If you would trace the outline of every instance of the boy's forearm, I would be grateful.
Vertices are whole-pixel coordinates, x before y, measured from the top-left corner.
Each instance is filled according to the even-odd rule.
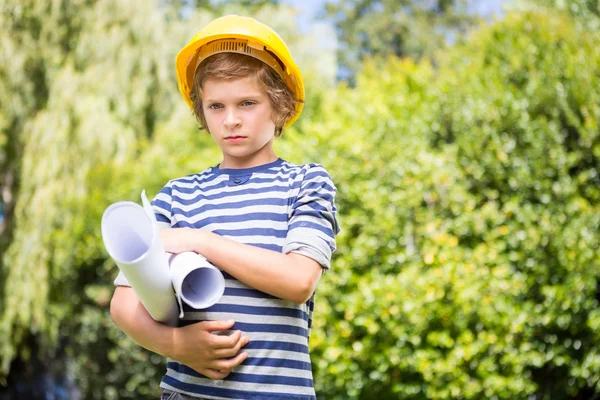
[[[212,263],[241,281],[250,286],[280,298],[292,301],[299,304],[306,302],[311,296],[315,290],[322,272],[322,267],[315,260],[296,254],[285,254],[240,243],[223,237],[209,231],[198,229],[200,230],[192,230],[194,251],[203,255]]]
[[[153,319],[139,300],[133,289],[126,287],[117,287],[113,296],[110,307],[111,316],[115,324],[128,336],[141,346],[155,353],[168,357],[173,358],[175,344],[174,329],[158,322]]]

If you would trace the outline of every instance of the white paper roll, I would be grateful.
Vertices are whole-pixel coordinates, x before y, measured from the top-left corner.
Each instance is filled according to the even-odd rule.
[[[221,271],[208,262],[205,257],[193,252],[185,252],[178,254],[174,254],[169,257],[172,284],[177,295],[181,300],[195,309],[202,309],[210,307],[218,301],[223,295],[225,286],[225,281]],[[179,316],[183,318],[183,310]]]
[[[143,207],[133,202],[120,202],[113,204],[106,209],[102,217],[101,228],[105,248],[126,278],[142,303],[154,320],[158,321],[170,326],[176,326],[178,318],[178,308],[170,277],[168,258],[160,238],[159,231],[153,211],[143,190],[142,195]]]

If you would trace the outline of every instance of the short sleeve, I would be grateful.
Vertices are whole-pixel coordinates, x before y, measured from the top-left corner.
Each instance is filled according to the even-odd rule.
[[[331,254],[336,250],[335,236],[339,231],[337,220],[337,210],[335,204],[336,188],[330,176],[322,166],[312,164],[307,170],[302,180],[298,193],[291,207],[288,225],[288,231],[285,244],[282,251],[286,254],[292,252],[306,256],[316,261],[325,269],[330,269]]]
[[[166,186],[161,189],[151,202],[157,223],[160,229],[171,228],[171,212],[172,192],[171,181]],[[120,270],[114,281],[114,286],[131,286],[121,271]]]
[[[172,227],[172,182],[170,181],[166,186],[161,189],[151,202],[152,207],[156,217],[157,223],[161,229],[168,228]]]

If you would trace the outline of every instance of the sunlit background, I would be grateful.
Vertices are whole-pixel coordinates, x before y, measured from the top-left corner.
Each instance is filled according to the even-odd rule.
[[[99,229],[102,212],[114,201],[138,201],[143,188],[152,196],[169,180],[219,163],[219,150],[198,125],[177,90],[174,57],[200,28],[217,16],[234,13],[252,16],[274,28],[284,38],[304,74],[307,96],[303,115],[275,144],[278,155],[294,163],[318,162],[325,166],[337,184],[340,232],[331,271],[324,276],[318,289],[310,344],[318,399],[600,399],[600,127],[600,3],[596,0],[427,0],[238,1],[0,0],[0,399],[157,399],[165,360],[140,348],[113,325],[108,308],[117,268],[104,251]]]

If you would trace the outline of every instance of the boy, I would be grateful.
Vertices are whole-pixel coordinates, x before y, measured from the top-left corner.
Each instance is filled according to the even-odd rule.
[[[317,164],[295,166],[276,157],[272,141],[301,114],[304,97],[302,78],[284,43],[274,31],[253,19],[232,15],[217,19],[202,29],[177,56],[179,89],[204,129],[208,131],[222,151],[223,161],[215,167],[168,182],[152,202],[158,221],[166,228],[160,232],[167,252],[196,251],[221,269],[226,279],[225,293],[220,301],[209,309],[195,310],[184,305],[185,315],[178,328],[164,326],[151,319],[122,275],[117,276],[115,293],[111,303],[111,314],[116,325],[143,347],[168,357],[167,372],[162,380],[163,399],[315,399],[308,343],[316,287],[323,270],[328,269],[338,230],[334,200],[336,189],[325,169]],[[234,332],[221,336],[220,331]]]

